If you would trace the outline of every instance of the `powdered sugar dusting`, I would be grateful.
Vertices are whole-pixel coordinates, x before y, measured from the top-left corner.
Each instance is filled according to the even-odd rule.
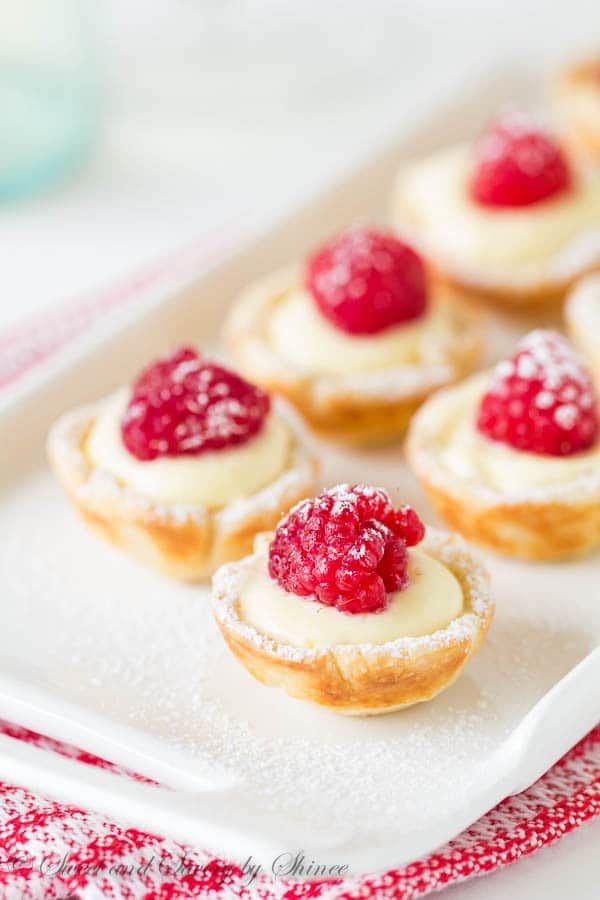
[[[397,232],[411,242],[426,256],[437,261],[440,267],[459,282],[475,290],[480,287],[485,290],[531,294],[531,300],[542,299],[548,294],[568,289],[575,280],[598,268],[600,261],[600,228],[598,224],[598,208],[600,201],[598,174],[594,166],[578,159],[574,174],[581,191],[585,191],[595,215],[582,216],[579,229],[565,229],[563,244],[543,258],[529,261],[522,259],[509,263],[482,261],[475,252],[471,258],[465,258],[458,262],[450,241],[440,241],[432,228],[428,227],[428,220],[438,212],[439,200],[434,192],[431,202],[423,206],[424,216],[419,208],[421,199],[414,190],[413,179],[421,175],[421,167],[438,161],[432,158],[431,162],[417,160],[399,173],[395,188],[395,203],[394,224]],[[467,166],[471,147],[465,144],[459,148]],[[547,213],[541,204],[534,213],[542,217]]]
[[[4,494],[0,508],[0,568],[5,574],[5,600],[0,645],[3,671],[32,678],[55,695],[77,702],[94,715],[100,731],[107,728],[122,742],[134,735],[157,737],[162,758],[177,768],[182,753],[190,768],[224,767],[237,778],[239,807],[257,812],[257,829],[266,828],[269,813],[278,813],[308,836],[319,834],[351,837],[359,847],[380,846],[383,840],[401,845],[404,835],[437,826],[441,810],[458,814],[489,780],[496,753],[533,704],[596,644],[600,636],[600,610],[593,598],[597,561],[588,559],[571,566],[528,566],[489,557],[497,613],[487,638],[456,684],[432,701],[392,715],[366,719],[348,719],[258,684],[234,658],[216,629],[206,589],[179,585],[150,573],[88,534],[69,508],[50,471],[36,470]],[[369,454],[352,454],[322,445],[325,483],[361,478],[380,483],[428,516],[421,493],[398,457],[398,449]]]
[[[236,498],[228,505],[212,512],[199,505],[181,503],[163,504],[145,497],[122,482],[107,471],[90,466],[84,451],[84,441],[98,411],[98,406],[92,405],[81,407],[63,416],[51,430],[49,444],[54,460],[59,460],[78,496],[87,504],[100,505],[117,501],[122,512],[142,519],[182,525],[189,521],[205,524],[211,516],[221,529],[229,528],[266,510],[284,510],[289,504],[288,497],[296,497],[299,489],[312,481],[314,464],[310,453],[305,450],[305,439],[295,413],[284,403],[279,400],[274,402],[274,412],[283,418],[292,433],[292,444],[288,466],[278,477],[261,489],[250,495]]]
[[[462,642],[470,642],[477,635],[481,618],[490,614],[493,607],[489,589],[489,580],[484,568],[474,557],[463,542],[435,529],[429,529],[423,548],[450,568],[459,579],[463,588],[465,599],[465,612],[445,628],[432,634],[419,637],[401,638],[381,644],[363,644],[304,648],[280,643],[259,632],[240,618],[238,604],[241,590],[249,573],[259,558],[267,571],[266,554],[264,549],[240,562],[225,565],[214,574],[213,581],[213,608],[217,619],[265,653],[278,658],[297,661],[307,661],[327,654],[333,649],[341,656],[373,656],[383,655],[403,658]]]
[[[377,370],[360,373],[353,373],[335,378],[322,375],[314,384],[315,395],[323,401],[345,394],[349,396],[371,398],[375,400],[385,397],[389,400],[395,399],[410,398],[421,393],[426,393],[446,384],[456,376],[456,367],[450,361],[424,362],[420,365],[407,364],[383,370]]]
[[[399,323],[416,319],[425,313],[427,295],[425,269],[419,257],[410,247],[401,243],[392,233],[355,224],[317,250],[309,259],[306,266],[306,283],[321,313],[338,328],[351,334],[372,334],[381,332]]]
[[[161,456],[197,455],[204,452],[238,445],[250,440],[261,428],[270,408],[270,398],[265,392],[248,383],[234,372],[201,357],[193,347],[182,346],[169,356],[155,361],[145,368],[133,383],[131,395],[121,423],[122,440],[128,451],[139,460],[151,460]]]
[[[386,491],[361,484],[343,484],[329,489],[316,497],[307,499],[286,515],[277,528],[269,551],[268,572],[284,591],[301,596],[311,596],[319,603],[351,614],[379,612],[387,607],[389,595],[406,588],[409,584],[407,547],[416,545],[424,536],[424,526],[416,513],[408,506],[395,510]]]
[[[287,267],[255,284],[234,308],[228,324],[229,343],[234,351],[234,358],[242,359],[248,371],[260,372],[266,382],[298,384],[312,396],[317,407],[343,402],[344,398],[386,401],[409,400],[424,395],[454,380],[478,354],[482,339],[479,316],[453,303],[439,286],[431,292],[431,321],[423,322],[424,334],[416,361],[402,362],[382,368],[331,374],[304,367],[281,355],[270,336],[267,324],[277,305],[299,288],[301,277],[296,267]],[[310,303],[310,296],[306,293],[306,301]]]
[[[110,501],[117,501],[120,509],[125,513],[149,521],[156,520],[181,525],[188,521],[203,522],[208,519],[208,511],[204,508],[188,504],[176,503],[166,505],[146,498],[118,480],[109,472],[93,468],[90,472],[89,476],[81,485],[78,490],[78,495],[86,502],[94,504]]]
[[[491,123],[476,143],[474,149],[474,162],[471,184],[471,193],[475,201],[491,207],[519,207],[534,204],[568,190],[572,184],[572,176],[570,164],[558,141],[523,114],[508,113],[501,116]]]
[[[479,436],[475,427],[478,405],[489,382],[490,372],[472,376],[459,385],[440,392],[422,407],[413,420],[409,437],[409,455],[412,467],[420,479],[445,491],[451,491],[462,498],[484,506],[492,506],[500,503],[504,506],[520,506],[524,503],[540,503],[563,502],[588,505],[594,498],[600,499],[600,456],[595,450],[572,457],[553,458],[565,468],[561,476],[557,471],[555,478],[544,483],[516,486],[507,476],[501,487],[486,480],[485,471],[473,460],[464,457],[460,473],[447,463],[447,455],[456,441],[460,423],[471,423],[471,432],[479,438],[478,451],[484,454],[489,443],[483,435]],[[511,447],[502,447],[508,457],[520,452]]]
[[[560,391],[566,381],[577,388],[583,393],[590,390],[590,379],[582,360],[573,347],[558,333],[539,329],[535,329],[518,344],[519,353],[516,371],[520,378],[531,380],[536,379],[542,382],[545,397],[549,406],[561,399],[570,399],[562,397]],[[495,369],[491,388],[501,390],[505,379],[514,373],[514,364],[510,361],[502,361]],[[576,399],[577,390],[569,398]]]
[[[535,330],[519,343],[513,357],[497,366],[479,406],[477,424],[479,430],[493,440],[502,442],[522,451],[551,456],[568,456],[588,450],[596,441],[600,429],[595,388],[591,377],[574,348],[556,331]]]

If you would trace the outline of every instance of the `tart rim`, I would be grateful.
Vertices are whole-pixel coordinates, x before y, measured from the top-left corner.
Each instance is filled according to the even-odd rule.
[[[593,273],[579,281],[567,298],[564,313],[568,331],[572,338],[575,345],[580,349],[597,381],[600,382],[600,335],[594,336],[595,317],[590,315],[591,308],[600,306],[600,273]]]
[[[558,251],[542,262],[516,265],[505,271],[499,268],[490,273],[490,267],[485,265],[454,265],[445,253],[443,258],[428,241],[421,228],[419,211],[410,201],[408,188],[411,172],[422,163],[422,159],[414,158],[403,163],[395,178],[392,193],[391,219],[395,232],[402,238],[412,243],[440,276],[456,286],[491,300],[514,305],[544,302],[560,299],[573,285],[581,277],[600,268],[600,225],[588,225],[585,230],[573,237]],[[590,164],[575,158],[574,163],[580,171],[590,168]],[[443,151],[433,151],[429,157]]]
[[[572,558],[594,549],[600,544],[600,464],[592,477],[580,477],[560,484],[558,488],[543,486],[532,492],[507,497],[455,476],[439,464],[435,447],[428,443],[429,419],[435,419],[435,411],[439,403],[443,403],[448,391],[459,390],[464,384],[440,392],[425,405],[413,421],[406,444],[406,455],[413,473],[443,520],[470,541],[510,557],[532,560],[555,560]],[[433,432],[438,433],[434,421]],[[469,382],[483,376],[474,376]]]
[[[425,538],[418,546],[448,568],[458,579],[463,591],[463,611],[443,628],[426,635],[396,638],[383,643],[331,644],[310,648],[288,644],[263,634],[241,617],[237,608],[244,571],[265,555],[272,533],[263,533],[257,536],[253,553],[240,560],[226,564],[218,569],[213,576],[213,609],[217,621],[236,631],[243,636],[259,642],[266,655],[277,658],[299,662],[326,656],[334,651],[343,655],[381,655],[390,654],[409,657],[416,652],[451,643],[466,638],[475,639],[479,630],[479,622],[492,616],[494,604],[489,589],[489,576],[484,566],[460,538],[442,530],[428,526]],[[456,634],[460,627],[462,633]]]
[[[473,390],[480,385],[485,387],[493,373],[493,368],[474,374],[456,385],[452,385],[438,392],[427,401],[415,416],[410,428],[406,443],[406,455],[418,478],[447,490],[450,483],[459,486],[459,490],[449,491],[459,499],[467,496],[481,506],[496,507],[521,506],[528,503],[533,504],[559,502],[568,503],[570,498],[566,496],[569,492],[581,495],[570,499],[571,504],[576,504],[582,500],[590,501],[590,489],[600,497],[600,457],[598,463],[598,471],[592,475],[580,475],[561,483],[539,486],[526,493],[504,494],[491,487],[467,480],[450,471],[440,464],[435,444],[440,420],[435,414],[450,393]],[[508,446],[507,450],[520,454],[519,450]],[[557,460],[561,457],[550,457]],[[600,439],[597,444],[600,449]]]
[[[238,298],[225,322],[224,331],[225,343],[241,369],[252,380],[269,390],[281,393],[296,406],[316,431],[350,439],[367,440],[404,430],[415,408],[435,390],[459,378],[472,369],[479,354],[482,335],[482,313],[457,297],[451,306],[466,324],[447,359],[438,363],[404,364],[389,368],[338,374],[310,371],[284,359],[270,345],[264,331],[269,309],[297,285],[301,285],[300,265],[283,267],[252,283]]]
[[[582,88],[589,88],[591,83],[590,74],[590,67],[600,65],[600,56],[583,56],[564,67],[555,79],[553,85],[553,92],[555,104],[562,119],[563,130],[566,134],[566,138],[589,155],[596,157],[600,154],[600,90],[596,105],[597,116],[593,118],[581,116],[576,108],[573,101]]]
[[[275,524],[282,512],[312,492],[315,486],[318,463],[292,411],[276,397],[273,403],[273,412],[284,420],[292,435],[288,464],[277,477],[256,491],[213,510],[198,504],[170,504],[154,501],[122,482],[108,471],[93,465],[86,456],[85,440],[99,411],[112,394],[97,402],[78,406],[59,417],[50,430],[47,441],[48,459],[66,493],[89,525],[125,552],[140,557],[135,551],[138,541],[150,541],[155,553],[143,553],[146,562],[164,572],[184,580],[200,580],[233,555],[240,556],[247,548],[249,537]],[[185,560],[186,545],[194,559]]]

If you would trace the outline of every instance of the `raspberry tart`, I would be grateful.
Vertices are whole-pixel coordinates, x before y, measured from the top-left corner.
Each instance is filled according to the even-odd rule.
[[[426,530],[416,513],[408,507],[394,508],[385,490],[361,485],[340,485],[296,506],[280,523],[275,533],[258,537],[254,554],[218,569],[213,580],[213,609],[218,626],[233,653],[251,674],[265,685],[283,688],[290,696],[310,701],[347,715],[371,715],[393,711],[432,698],[454,681],[485,636],[494,611],[486,571],[459,540],[442,533]]]
[[[566,136],[573,144],[587,152],[597,159],[600,158],[600,57],[593,59],[581,60],[566,68],[558,78],[554,92],[556,104]]]
[[[133,383],[98,403],[80,407],[62,416],[51,430],[48,441],[48,457],[68,496],[92,529],[129,554],[170,576],[191,581],[210,575],[219,564],[250,552],[255,534],[276,524],[282,513],[314,490],[316,466],[289,411],[233,372],[200,356],[192,347],[181,347],[169,356],[152,362]]]
[[[451,289],[432,284],[417,253],[390,233],[357,224],[320,247],[307,259],[303,268],[292,267],[279,271],[251,287],[240,299],[226,325],[226,341],[244,373],[259,385],[287,396],[317,432],[336,439],[367,443],[387,440],[402,433],[415,409],[433,391],[471,371],[479,354],[481,334],[479,314],[459,302]]]
[[[598,397],[590,374],[570,343],[557,332],[538,330],[523,338],[513,357],[500,363],[492,373],[477,375],[429,400],[415,418],[407,442],[408,461],[442,516],[465,537],[503,553],[533,559],[566,558],[600,545],[600,435]]]
[[[437,271],[468,294],[515,306],[559,301],[578,277],[600,267],[600,170],[562,144],[554,136],[529,117],[514,112],[497,117],[473,143],[456,145],[401,169],[395,185],[393,215],[396,231],[414,243]]]
[[[568,297],[565,309],[565,313],[568,330],[575,344],[579,347],[586,358],[597,384],[600,384],[600,273],[590,275],[580,281]]]

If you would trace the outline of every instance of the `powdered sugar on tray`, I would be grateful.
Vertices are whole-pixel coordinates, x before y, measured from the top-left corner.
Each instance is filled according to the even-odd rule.
[[[404,834],[435,823],[441,809],[458,811],[480,783],[489,760],[531,707],[600,640],[600,610],[590,587],[597,582],[597,556],[572,565],[533,566],[488,558],[497,613],[486,641],[456,683],[436,699],[396,714],[369,719],[347,719],[260,685],[236,662],[218,633],[210,611],[207,587],[183,587],[144,570],[86,532],[49,473],[41,469],[19,482],[0,504],[0,569],[5,573],[3,627],[0,633],[1,671],[34,681],[52,695],[79,703],[118,735],[122,724],[160,739],[165,760],[177,765],[171,754],[182,753],[203,771],[226,769],[238,782],[240,803],[244,808],[283,813],[307,833],[334,827],[363,841]],[[395,502],[409,501],[428,522],[432,517],[394,450],[363,455],[325,451],[325,482],[362,477],[392,490]]]

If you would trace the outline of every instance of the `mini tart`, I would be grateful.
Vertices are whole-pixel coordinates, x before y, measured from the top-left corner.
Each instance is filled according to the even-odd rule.
[[[473,299],[484,299],[513,308],[558,302],[581,276],[600,267],[600,171],[585,160],[574,156],[570,159],[576,185],[565,194],[518,208],[485,208],[470,198],[467,185],[471,162],[471,144],[461,144],[435,153],[426,159],[404,165],[397,177],[393,193],[392,218],[397,234],[412,243],[440,276]]]
[[[108,471],[94,465],[89,456],[88,440],[105,404],[115,401],[115,395],[97,403],[79,407],[63,415],[52,428],[47,443],[49,461],[71,501],[91,529],[126,553],[161,573],[185,581],[197,581],[210,575],[220,564],[240,557],[249,552],[256,534],[275,525],[282,513],[314,490],[317,467],[314,457],[306,448],[299,429],[290,410],[279,402],[270,414],[280,416],[290,433],[290,444],[286,466],[274,480],[255,492],[214,508],[198,504],[158,502],[133,489]]]
[[[440,392],[425,404],[414,419],[407,439],[406,452],[411,467],[442,518],[469,540],[507,555],[536,560],[564,558],[585,552],[600,543],[600,443],[589,451],[569,457],[546,457],[517,450],[490,440],[477,432],[474,422],[477,407],[490,379],[490,372],[471,377],[459,385]]]
[[[555,102],[568,139],[594,156],[600,159],[600,58],[580,61],[566,68],[559,77],[554,88]]]
[[[571,336],[585,356],[597,384],[600,385],[600,273],[586,277],[578,284],[568,298],[565,309],[565,315],[568,329]]]
[[[346,715],[365,716],[391,712],[432,698],[454,682],[470,657],[479,647],[490,625],[494,609],[486,571],[461,541],[445,533],[429,529],[422,547],[425,552],[448,568],[458,581],[463,595],[463,611],[446,626],[432,633],[416,637],[401,637],[382,643],[344,643],[310,647],[304,647],[278,641],[260,632],[241,617],[240,596],[249,575],[258,565],[263,567],[267,578],[267,556],[271,535],[258,536],[254,555],[218,569],[213,579],[213,610],[217,624],[228,645],[241,664],[258,680],[268,686],[282,688],[289,696],[309,701]]]
[[[482,332],[481,315],[469,305],[463,304],[450,288],[433,285],[431,289],[430,308],[435,311],[438,326],[427,339],[423,339],[410,362],[395,365],[389,358],[381,368],[360,364],[352,371],[335,371],[330,368],[296,361],[273,344],[271,333],[272,318],[290,298],[302,295],[313,317],[311,296],[303,286],[300,267],[291,266],[278,271],[254,284],[240,297],[225,326],[225,340],[240,369],[247,377],[268,390],[282,394],[298,409],[317,433],[335,439],[363,444],[383,442],[403,434],[416,409],[436,389],[458,379],[473,369],[480,352]],[[360,336],[338,333],[327,321],[322,324],[334,342],[328,359],[341,360],[356,348],[380,348],[387,354],[391,332],[416,335],[431,313],[427,312],[423,318],[397,326],[381,334]]]

